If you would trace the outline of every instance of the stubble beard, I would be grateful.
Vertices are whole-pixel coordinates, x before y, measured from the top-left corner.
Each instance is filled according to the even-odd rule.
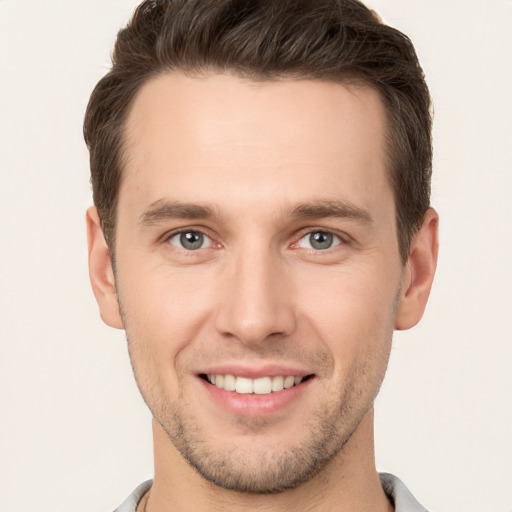
[[[237,447],[228,450],[217,447],[211,441],[211,435],[190,412],[190,408],[183,394],[179,393],[175,402],[165,400],[166,394],[165,387],[143,370],[139,373],[139,368],[146,366],[135,364],[144,360],[144,344],[132,339],[126,330],[130,359],[136,381],[143,398],[155,418],[186,462],[208,481],[223,489],[250,494],[274,494],[298,487],[314,478],[336,458],[342,458],[344,448],[372,406],[381,386],[387,367],[391,348],[393,328],[390,328],[388,339],[380,339],[374,348],[353,370],[344,392],[334,393],[335,399],[322,404],[305,419],[303,431],[308,433],[302,440],[279,451],[274,448],[255,453],[249,446],[246,452]],[[262,420],[246,419],[246,434],[265,433],[266,421]],[[398,290],[391,318],[395,318],[400,290]],[[286,431],[282,438],[286,443]]]
[[[274,494],[298,487],[318,475],[336,458],[343,457],[343,449],[367,413],[372,407],[384,375],[385,367],[370,388],[362,389],[357,385],[366,380],[373,370],[365,365],[357,368],[345,392],[309,413],[303,424],[302,431],[306,433],[301,440],[280,448],[275,446],[255,451],[251,442],[251,436],[260,435],[265,436],[269,426],[266,420],[248,418],[237,422],[234,427],[248,435],[244,447],[223,448],[216,445],[207,429],[190,411],[189,404],[181,393],[174,402],[165,401],[166,392],[156,381],[150,382],[140,379],[134,361],[132,344],[129,340],[130,354],[136,380],[143,397],[154,417],[186,462],[208,481],[223,489],[250,494]],[[287,432],[283,429],[283,444],[288,443]]]
[[[279,451],[275,447],[257,452],[250,441],[251,437],[258,429],[263,436],[268,426],[265,421],[250,420],[240,428],[250,433],[245,451],[238,447],[226,450],[213,446],[208,432],[199,427],[183,407],[179,407],[171,414],[156,418],[174,445],[188,463],[192,467],[206,480],[223,489],[251,494],[273,494],[293,489],[310,480],[324,469],[334,457],[338,455],[350,437],[354,429],[340,429],[338,414],[332,414],[325,419],[325,411],[315,411],[308,422],[304,423],[303,430],[308,433],[308,437]],[[282,441],[287,442],[285,430]]]

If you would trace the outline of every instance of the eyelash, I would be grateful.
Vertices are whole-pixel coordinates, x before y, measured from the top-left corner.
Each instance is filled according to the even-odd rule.
[[[213,239],[208,235],[199,229],[193,229],[190,228],[186,229],[182,229],[171,233],[165,236],[165,242],[175,247],[179,250],[181,250],[185,252],[190,253],[194,252],[200,249],[210,248],[214,243]],[[204,239],[209,241],[208,247],[200,247],[196,249],[188,249],[184,247],[178,247],[171,243],[172,239],[182,235],[189,234],[193,233],[201,235]]]
[[[346,235],[342,235],[336,232],[326,229],[314,228],[310,228],[306,231],[302,231],[299,238],[289,246],[293,249],[299,249],[301,248],[315,254],[327,253],[339,246],[347,243]],[[168,234],[164,237],[164,241],[185,253],[191,254],[202,249],[208,249],[214,246],[220,247],[221,245],[215,242],[212,237],[207,234],[201,229],[188,228],[172,232]],[[195,249],[186,248],[182,246],[180,247],[171,243],[172,239],[188,233],[193,233],[204,237],[203,241],[210,241],[206,247],[199,247]],[[309,243],[309,247],[300,246],[301,241],[316,234],[322,234],[332,238],[334,245],[321,249],[311,247],[311,240]]]
[[[292,244],[292,248],[302,248],[307,250],[310,252],[318,253],[327,252],[343,244],[347,241],[340,235],[332,231],[324,229],[312,229],[314,230],[309,230],[300,237],[296,243]],[[331,237],[331,241],[333,245],[322,249],[316,248],[311,246],[311,237],[318,234],[322,234],[324,236]],[[305,247],[300,245],[302,240],[309,240],[310,247]]]

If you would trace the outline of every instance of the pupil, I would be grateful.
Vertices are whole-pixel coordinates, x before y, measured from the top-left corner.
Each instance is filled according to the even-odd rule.
[[[330,248],[333,242],[333,235],[329,233],[321,232],[317,232],[310,235],[310,243],[313,248],[321,250]]]
[[[180,242],[183,247],[187,249],[192,250],[197,249],[201,247],[203,243],[203,234],[196,232],[187,232],[181,234],[180,238]]]

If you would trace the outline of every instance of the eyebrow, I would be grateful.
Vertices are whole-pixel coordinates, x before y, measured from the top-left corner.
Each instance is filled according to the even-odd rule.
[[[293,207],[290,211],[285,210],[285,215],[297,220],[311,220],[327,218],[335,218],[355,220],[366,224],[370,224],[374,221],[368,211],[345,201],[338,200],[334,201],[315,201],[308,203],[303,203]],[[211,206],[193,203],[185,203],[177,201],[169,201],[164,199],[160,199],[151,204],[141,215],[139,219],[139,224],[143,226],[151,226],[163,221],[175,219],[207,219],[218,218],[219,216]]]
[[[323,201],[301,204],[295,207],[292,211],[291,216],[299,220],[310,220],[326,218],[337,218],[354,220],[369,224],[373,223],[373,219],[368,211],[364,209],[345,201],[339,200],[334,201]]]
[[[139,224],[146,226],[150,226],[166,220],[175,219],[206,219],[216,217],[215,211],[211,207],[204,205],[192,203],[184,203],[176,201],[169,201],[161,199],[151,204],[142,214],[139,219]]]

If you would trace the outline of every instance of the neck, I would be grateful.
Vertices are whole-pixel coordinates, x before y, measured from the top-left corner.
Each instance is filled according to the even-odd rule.
[[[204,510],[223,512],[227,509],[241,511],[258,511],[273,512],[293,510],[297,512],[316,511],[346,511],[391,512],[393,508],[382,489],[374,460],[373,425],[373,410],[370,410],[339,454],[330,462],[328,466],[312,479],[296,488],[276,494],[247,494],[223,489],[207,481],[189,466],[171,442],[159,424],[153,419],[155,471],[154,483],[149,493],[144,500],[145,512],[188,511]]]

